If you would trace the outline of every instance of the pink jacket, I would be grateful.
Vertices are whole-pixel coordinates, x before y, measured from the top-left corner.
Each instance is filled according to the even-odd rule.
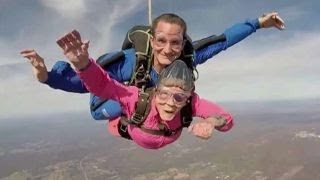
[[[107,99],[113,99],[121,103],[123,110],[129,119],[133,115],[136,103],[138,100],[138,88],[134,86],[126,86],[110,78],[108,74],[98,65],[92,60],[90,60],[90,65],[84,70],[77,73],[80,77],[89,91],[97,96]],[[228,122],[218,130],[221,131],[227,131],[233,127],[233,119],[229,113],[225,112],[222,108],[215,104],[206,100],[201,99],[195,92],[192,99],[192,107],[193,111],[192,113],[193,117],[197,117],[206,118],[214,116],[223,116]],[[158,149],[177,140],[181,134],[182,130],[175,134],[170,136],[162,136],[145,133],[139,128],[133,125],[128,125],[128,131],[133,141],[144,148],[151,149]],[[144,123],[144,127],[150,129],[158,129],[158,122],[161,120],[153,101],[152,102],[150,112]],[[167,122],[168,129],[175,130],[181,127],[180,116],[179,112],[172,121]]]

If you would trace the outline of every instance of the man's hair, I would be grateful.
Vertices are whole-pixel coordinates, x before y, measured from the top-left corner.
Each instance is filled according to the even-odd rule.
[[[185,22],[182,18],[175,14],[171,13],[166,13],[159,16],[152,21],[151,30],[152,35],[154,36],[155,30],[156,29],[159,22],[165,22],[167,23],[179,25],[183,30],[183,36],[186,37],[187,30],[187,26]]]

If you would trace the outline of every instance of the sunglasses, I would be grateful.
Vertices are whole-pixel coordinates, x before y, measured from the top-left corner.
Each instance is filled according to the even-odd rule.
[[[174,103],[177,105],[182,105],[186,102],[190,95],[189,94],[181,93],[173,93],[168,90],[162,89],[157,89],[156,93],[158,98],[163,101],[165,101],[169,100],[169,98],[173,97]]]

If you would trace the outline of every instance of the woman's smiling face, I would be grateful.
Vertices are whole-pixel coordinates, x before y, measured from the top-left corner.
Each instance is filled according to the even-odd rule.
[[[191,92],[187,92],[182,89],[178,87],[168,87],[164,86],[160,88],[159,87],[156,91],[155,98],[155,104],[161,119],[164,121],[168,121],[172,120],[179,111],[186,105],[187,101],[190,96]]]

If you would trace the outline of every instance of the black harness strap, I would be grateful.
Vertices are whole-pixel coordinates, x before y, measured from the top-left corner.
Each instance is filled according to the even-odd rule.
[[[192,99],[192,95],[188,100],[188,104],[184,106],[181,110],[181,121],[182,127],[189,127],[193,119],[192,114],[192,104],[191,106]]]
[[[179,128],[175,130],[171,130],[166,127],[165,125],[161,124],[158,125],[159,129],[160,130],[157,130],[145,128],[142,126],[139,128],[143,131],[150,134],[162,136],[170,136],[174,135],[179,132],[181,131],[182,127]],[[161,127],[162,126],[164,127]]]
[[[206,46],[220,42],[226,41],[226,38],[224,34],[222,34],[218,36],[214,35],[200,40],[196,41],[193,45],[194,50],[198,50]]]
[[[143,91],[139,93],[139,98],[136,107],[135,111],[132,117],[129,121],[130,124],[134,124],[140,127],[140,126],[145,120],[150,111],[151,102],[153,94],[153,88],[149,88],[151,89],[147,89],[146,92],[143,92]]]
[[[151,58],[148,58],[142,55],[136,54],[137,61],[136,62],[136,67],[135,71],[134,71],[129,84],[132,85],[134,85],[140,89],[143,90],[147,87],[146,86],[150,79],[150,70]]]
[[[127,127],[128,125],[129,124],[124,116],[122,116],[117,126],[118,127],[118,131],[121,136],[122,137],[123,137],[129,140],[132,140],[131,136],[129,135]]]
[[[108,57],[109,54],[108,53],[103,55],[99,57],[96,61],[99,65],[105,69],[107,67],[111,64],[118,61],[119,59],[123,59],[125,55],[123,51],[120,51],[116,53],[111,56]]]
[[[131,119],[126,118],[128,117],[122,116],[118,124],[118,128],[119,134],[123,137],[127,139],[131,139],[131,138],[128,132],[127,126],[130,124],[132,124],[138,126],[140,129],[141,127],[141,126],[145,120],[149,113],[151,108],[151,102],[153,94],[153,89],[155,88],[148,88],[144,93],[143,91],[139,93],[139,98],[136,107],[135,111]]]
[[[189,69],[190,68],[192,70],[196,69],[194,67],[193,55],[194,51],[194,50],[192,42],[192,39],[187,35],[183,38],[185,39],[185,43],[184,48],[181,55],[180,55],[179,59],[180,59],[185,62]]]

